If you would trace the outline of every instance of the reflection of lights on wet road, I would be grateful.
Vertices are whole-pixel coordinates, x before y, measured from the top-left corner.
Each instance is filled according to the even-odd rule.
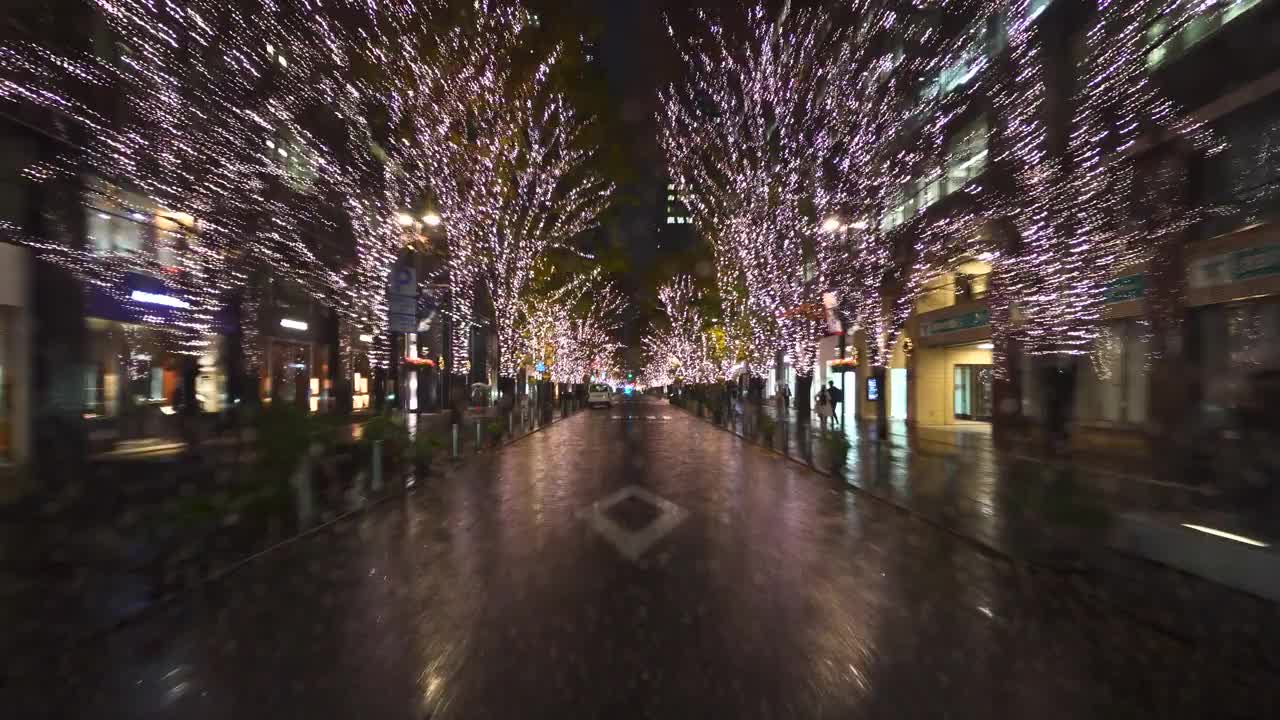
[[[992,610],[987,607],[983,606],[978,606],[977,610],[984,615],[989,618],[995,618]]]
[[[1199,525],[1184,523],[1183,527],[1245,544],[1258,547],[1269,547],[1269,544],[1254,539]]]
[[[169,703],[175,702],[182,698],[192,688],[192,684],[187,677],[190,671],[190,667],[186,665],[177,665],[162,677],[161,686],[167,686],[165,693],[165,701]]]

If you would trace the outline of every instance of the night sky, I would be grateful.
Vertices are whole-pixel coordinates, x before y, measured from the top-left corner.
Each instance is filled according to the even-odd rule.
[[[582,35],[595,41],[594,71],[578,99],[594,106],[582,109],[595,113],[604,133],[602,155],[607,158],[603,168],[619,184],[615,204],[602,220],[600,237],[589,245],[602,256],[616,286],[635,300],[620,340],[630,348],[638,348],[653,310],[655,290],[670,264],[680,262],[672,257],[668,239],[660,249],[657,237],[665,199],[666,165],[657,137],[658,90],[681,76],[681,67],[666,28],[666,16],[680,29],[693,21],[693,10],[699,7],[720,9],[735,7],[738,0],[529,0],[543,18],[543,26],[564,41]]]

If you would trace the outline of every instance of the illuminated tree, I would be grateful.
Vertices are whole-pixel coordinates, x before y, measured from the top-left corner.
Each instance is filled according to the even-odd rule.
[[[814,219],[806,209],[814,197],[814,170],[821,165],[825,147],[821,96],[835,65],[825,13],[819,11],[786,9],[774,19],[761,4],[747,9],[744,29],[737,34],[707,12],[699,12],[701,32],[677,43],[686,71],[686,79],[662,92],[661,138],[670,170],[700,229],[713,242],[721,275],[728,287],[740,281],[755,345],[752,370],[759,372],[778,350],[788,354],[803,384],[810,379],[816,355],[815,322],[801,309],[820,296],[813,273],[806,277],[805,266],[815,258],[812,246]]]
[[[575,276],[558,289],[530,297],[524,305],[518,325],[521,329],[522,348],[521,361],[528,364],[543,363],[554,382],[578,384],[590,377],[614,377],[616,372],[616,354],[623,347],[616,339],[621,326],[622,310],[625,306],[625,298],[601,278],[599,269]]]
[[[703,298],[689,276],[679,276],[659,289],[658,295],[664,320],[644,341],[650,379],[661,377],[681,380],[695,384],[711,384],[721,382],[729,378],[736,361],[732,344],[724,328],[715,324],[702,310]]]
[[[522,61],[522,35],[534,20],[525,9],[497,0],[479,0],[470,23],[437,37],[439,64],[420,68],[421,97],[417,148],[432,176],[432,190],[439,199],[449,244],[451,279],[461,298],[483,286],[493,304],[499,342],[500,374],[509,380],[519,371],[521,308],[537,262],[549,248],[567,243],[592,225],[611,197],[612,187],[592,172],[588,164],[593,151],[583,139],[589,121],[575,112],[564,95],[553,86],[552,71],[560,56],[558,47],[529,67]]]
[[[260,278],[292,278],[317,299],[339,299],[333,304],[353,321],[380,331],[387,317],[381,290],[398,237],[383,197],[382,168],[366,118],[370,97],[391,95],[386,86],[362,82],[355,64],[376,51],[376,36],[357,33],[351,19],[364,17],[363,27],[411,28],[413,4],[338,3],[325,10],[288,3],[221,3],[196,0],[182,4],[91,0],[120,47],[120,58],[60,55],[31,43],[0,50],[4,99],[45,107],[80,126],[86,143],[54,163],[28,171],[39,180],[59,174],[96,178],[88,184],[122,213],[140,218],[157,211],[156,237],[171,253],[121,254],[44,238],[40,248],[47,257],[69,265],[81,279],[115,294],[128,305],[123,273],[142,272],[164,283],[167,292],[187,305],[172,312],[180,351],[199,353],[212,329],[212,319],[231,293],[245,292],[241,321],[249,367],[256,365],[257,298],[250,287]],[[357,263],[351,275],[316,254],[317,240],[337,232],[334,205],[342,208],[354,232]],[[147,207],[129,207],[118,198],[142,197]],[[121,99],[115,107],[100,107],[103,93]],[[91,192],[86,202],[99,205]]]

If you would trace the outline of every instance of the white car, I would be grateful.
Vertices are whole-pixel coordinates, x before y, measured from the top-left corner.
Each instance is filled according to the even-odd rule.
[[[594,384],[589,387],[588,402],[588,406],[593,408],[598,406],[611,407],[613,402],[613,388],[604,384]]]

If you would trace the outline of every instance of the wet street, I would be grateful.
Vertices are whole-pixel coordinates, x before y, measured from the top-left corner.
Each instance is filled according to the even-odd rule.
[[[4,717],[143,718],[930,718],[1275,717],[1275,690],[1243,668],[1223,667],[1194,648],[1078,600],[1071,579],[1027,572],[896,510],[738,439],[663,403],[643,401],[577,415],[337,527],[306,537],[61,661],[9,680],[0,691]]]

